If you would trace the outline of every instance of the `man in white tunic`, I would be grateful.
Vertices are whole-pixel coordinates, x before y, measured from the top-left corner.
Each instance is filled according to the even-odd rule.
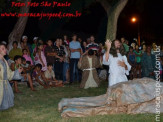
[[[131,68],[130,64],[129,64],[125,55],[125,51],[123,46],[120,42],[119,40],[115,40],[112,42],[108,40],[105,42],[107,49],[103,57],[103,64],[105,65],[109,65],[109,86],[111,86],[118,83],[128,81],[127,77],[125,76],[130,74],[129,73],[129,72]]]

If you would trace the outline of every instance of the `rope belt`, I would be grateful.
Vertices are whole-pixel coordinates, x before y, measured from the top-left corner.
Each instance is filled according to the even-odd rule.
[[[87,69],[83,69],[83,71],[88,70],[93,70],[97,68],[89,68]]]

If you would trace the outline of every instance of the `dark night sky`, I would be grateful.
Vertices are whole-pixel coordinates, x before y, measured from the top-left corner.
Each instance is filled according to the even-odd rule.
[[[147,42],[151,42],[155,41],[160,44],[162,40],[163,42],[163,35],[162,37],[163,31],[163,20],[162,11],[163,13],[162,7],[161,0],[153,1],[155,0],[149,0],[140,7],[135,3],[131,0],[129,0],[129,1],[125,8],[122,12],[120,16],[118,21],[117,36],[119,38],[123,36],[127,38],[130,42],[135,37],[137,37],[137,24],[135,23],[131,23],[130,19],[131,19],[132,16],[136,16],[139,18],[140,24],[140,28],[141,38]],[[99,42],[104,42],[105,38],[107,22],[107,17],[105,12],[101,5],[98,3],[93,3],[93,4],[83,10],[82,11],[82,15],[80,18],[72,19],[63,24],[62,23],[62,27],[60,27],[59,31],[54,31],[54,33],[52,28],[51,33],[48,38],[52,38],[54,39],[61,35],[65,33],[69,35],[74,32],[84,39],[88,37],[88,36],[92,34],[96,36],[96,40]],[[33,38],[33,36],[37,36],[44,37],[44,27],[56,22],[55,18],[50,21],[46,20],[48,19],[39,20],[36,18],[29,18],[28,21],[24,34],[28,36],[29,36],[29,40]],[[3,40],[7,40],[7,38],[9,34],[12,30],[16,22],[16,18],[4,18],[0,19],[0,39]],[[32,11],[36,11],[33,9],[29,10]],[[57,22],[61,22],[63,20],[61,20]],[[37,11],[39,11],[38,8]],[[138,9],[141,8],[140,10]]]

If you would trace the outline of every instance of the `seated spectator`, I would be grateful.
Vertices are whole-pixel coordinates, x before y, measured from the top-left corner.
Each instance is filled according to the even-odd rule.
[[[44,72],[41,71],[42,67],[42,65],[40,64],[36,64],[32,74],[32,80],[33,80],[35,85],[35,83],[38,84],[39,84],[45,88],[49,88],[50,87],[48,82],[45,80],[44,76]]]
[[[23,49],[22,51],[23,53],[23,57],[27,60],[25,61],[30,61],[30,62],[33,66],[33,62],[32,59],[29,54],[27,50],[28,49]]]
[[[34,60],[35,66],[37,64],[41,64],[42,65],[42,69],[40,70],[45,71],[47,70],[47,63],[46,58],[43,51],[43,44],[39,43],[37,46],[37,50],[36,55]]]
[[[32,71],[33,65],[31,65],[29,61],[25,61],[27,60],[23,57],[22,58],[22,62],[21,66],[23,67],[23,72],[26,73],[31,73]]]
[[[56,80],[55,75],[54,73],[52,64],[48,63],[47,65],[47,69],[44,73],[44,75],[47,81],[50,86],[63,86],[63,82],[60,80]]]
[[[24,68],[22,74],[21,72],[21,77],[20,81],[25,82],[23,81],[27,81],[29,84],[32,91],[36,91],[35,90],[33,87],[33,86],[30,74],[25,72]],[[14,71],[21,67],[22,62],[21,58],[23,57],[17,55],[17,56],[14,57],[14,62],[16,63],[12,63],[11,66],[11,70]],[[14,81],[10,81],[14,83],[14,85],[16,93],[20,93],[19,89],[18,91],[18,85],[17,87],[18,83],[17,85],[17,80],[12,80]]]
[[[147,77],[154,78],[155,74],[154,76],[155,64],[155,57],[152,53],[151,55],[151,46],[147,46],[146,48],[146,52],[144,52],[144,53],[141,60],[142,60],[141,63],[142,69],[142,73],[143,77]]]
[[[100,82],[96,69],[97,67],[98,69],[101,65],[100,61],[97,57],[97,56],[94,55],[94,51],[93,50],[89,50],[88,53],[88,55],[84,55],[84,56],[80,58],[78,65],[79,69],[83,70],[82,75],[82,81],[80,85],[80,88],[82,88],[86,89],[90,87],[98,87]]]
[[[18,55],[22,56],[22,51],[19,47],[18,49],[18,42],[16,41],[13,42],[13,47],[9,53],[9,58],[12,60],[14,60],[14,58],[17,54]]]

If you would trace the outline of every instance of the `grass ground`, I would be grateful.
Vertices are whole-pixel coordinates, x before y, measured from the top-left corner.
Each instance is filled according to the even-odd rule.
[[[155,115],[153,114],[145,114],[129,115],[123,114],[117,115],[113,115],[95,116],[83,118],[73,118],[65,119],[61,118],[60,114],[57,109],[58,104],[61,99],[62,98],[66,98],[90,96],[95,96],[100,95],[105,93],[107,88],[107,83],[103,82],[101,86],[98,88],[91,88],[86,90],[82,89],[79,88],[79,84],[75,84],[70,86],[68,86],[61,88],[56,88],[44,89],[40,87],[39,88],[38,87],[36,92],[33,92],[28,88],[24,85],[19,85],[20,89],[23,93],[19,94],[15,94],[15,106],[5,111],[0,112],[0,122],[155,122]],[[163,120],[163,116],[161,119]]]

